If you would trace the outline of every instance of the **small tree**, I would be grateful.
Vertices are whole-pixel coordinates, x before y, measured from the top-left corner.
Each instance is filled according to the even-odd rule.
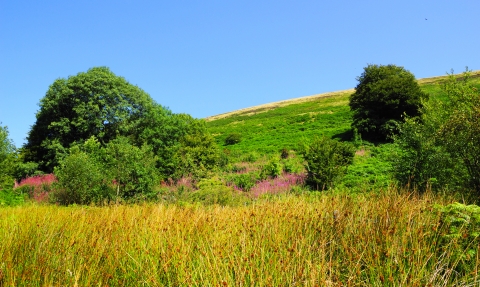
[[[305,161],[305,165],[307,172],[307,178],[306,183],[313,188],[317,190],[323,190],[332,188],[337,180],[346,173],[348,167],[353,161],[355,150],[353,146],[330,139],[326,137],[322,137],[314,140],[310,145],[306,146],[302,152]]]
[[[398,132],[398,126],[402,121],[405,114],[411,117],[419,115],[422,104],[422,100],[427,98],[427,95],[421,91],[417,82],[413,74],[401,67],[393,65],[368,65],[364,70],[361,76],[357,78],[359,82],[350,98],[350,107],[353,112],[353,119],[352,128],[357,130],[361,134],[363,138],[383,141],[388,139]]]

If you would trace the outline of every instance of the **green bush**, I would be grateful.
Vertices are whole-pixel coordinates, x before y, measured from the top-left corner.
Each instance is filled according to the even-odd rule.
[[[9,188],[10,189],[0,189],[0,207],[9,206],[15,206],[23,204],[25,200],[26,195],[15,191],[13,189]]]
[[[55,190],[52,194],[52,200],[62,205],[79,204],[89,204],[92,202],[101,203],[110,200],[114,198],[114,191],[107,179],[106,172],[97,161],[86,153],[82,151],[77,147],[73,147],[69,155],[65,157],[55,169],[55,174],[58,181]]]
[[[15,147],[12,142],[8,137],[9,134],[6,126],[4,127],[0,125],[0,190],[4,189],[9,190],[13,188],[14,182],[14,175],[16,164],[16,158]]]
[[[272,158],[267,164],[263,166],[261,171],[261,175],[260,175],[262,179],[266,179],[266,178],[270,177],[274,178],[279,176],[282,174],[283,168],[281,164],[278,159],[274,158]]]
[[[243,190],[244,191],[248,191],[255,185],[257,181],[257,177],[256,174],[252,173],[243,173],[239,174],[233,174],[228,177],[227,181],[234,184],[237,187]]]
[[[253,163],[257,161],[260,157],[259,153],[254,151],[253,151],[246,153],[242,158],[242,160],[246,162]]]
[[[215,204],[223,206],[235,206],[247,201],[245,200],[247,199],[237,192],[231,187],[227,186],[217,179],[202,179],[198,184],[199,189],[195,191],[188,194],[188,202],[193,203],[201,203],[205,205],[213,205]]]
[[[289,157],[290,153],[288,149],[286,148],[282,148],[281,153],[281,158],[283,159],[287,159]]]
[[[115,187],[117,196],[126,199],[143,194],[144,196],[152,192],[154,186],[159,183],[158,173],[156,169],[156,158],[148,145],[144,145],[140,148],[130,144],[127,138],[120,137],[108,143],[102,154],[104,155],[103,164],[106,171],[105,173],[110,175],[110,180],[113,180]]]
[[[393,169],[395,179],[403,186],[407,185],[422,192],[428,189],[457,191],[465,188],[465,183],[468,182],[468,175],[466,170],[460,161],[451,155],[445,148],[442,143],[443,139],[438,137],[438,124],[425,117],[422,123],[414,119],[407,119],[405,123],[401,126],[399,136],[395,138],[395,144],[399,147],[393,159]]]
[[[290,158],[283,159],[282,158],[281,163],[283,166],[283,171],[287,173],[300,173],[303,169],[304,167],[302,163],[299,158],[293,157],[288,157]]]
[[[348,167],[353,161],[355,150],[353,146],[330,139],[326,137],[316,138],[310,145],[303,148],[302,154],[305,161],[306,162],[305,167],[307,171],[307,176],[306,183],[312,188],[318,190],[323,190],[332,188],[338,179],[346,173]]]
[[[225,140],[225,145],[233,145],[239,143],[241,140],[241,135],[238,133],[232,133],[228,135]]]
[[[212,136],[209,134],[203,121],[196,121],[191,126],[191,131],[181,139],[180,146],[175,155],[174,161],[176,169],[174,177],[179,178],[187,176],[197,179],[208,177],[211,172],[219,166],[220,156],[220,152]]]
[[[355,93],[351,95],[349,104],[353,114],[352,128],[358,130],[362,137],[381,141],[388,140],[390,137],[398,132],[398,126],[403,120],[404,115],[413,116],[419,116],[422,105],[421,101],[428,97],[421,90],[413,74],[401,67],[393,65],[368,65],[364,70],[361,76],[357,78],[359,82],[355,89]]]

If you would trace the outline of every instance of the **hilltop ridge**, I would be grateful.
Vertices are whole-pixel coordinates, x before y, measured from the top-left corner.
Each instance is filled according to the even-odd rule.
[[[229,117],[235,115],[250,114],[254,114],[261,111],[266,111],[277,108],[293,104],[301,103],[305,102],[314,101],[320,98],[324,98],[336,96],[354,92],[354,88],[330,92],[329,92],[300,97],[268,103],[264,104],[240,109],[216,115],[211,116],[204,118],[207,122]],[[419,84],[430,84],[439,82],[447,78],[448,74],[444,76],[435,76],[426,78],[422,78],[417,80]],[[475,71],[471,71],[472,78],[480,77],[480,69]],[[458,76],[462,76],[462,72],[454,75]]]

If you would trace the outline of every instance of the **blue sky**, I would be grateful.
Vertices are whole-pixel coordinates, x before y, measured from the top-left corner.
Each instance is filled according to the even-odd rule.
[[[369,64],[393,64],[405,67],[418,78],[443,75],[452,69],[461,73],[467,66],[474,71],[480,69],[480,37],[478,37],[480,0],[396,1],[335,1],[331,0],[303,1],[208,1],[121,1],[74,1],[0,1],[0,123],[9,127],[10,137],[18,147],[22,145],[39,108],[38,103],[55,79],[68,77],[96,66],[108,66],[113,72],[145,90],[157,102],[177,113],[186,113],[201,118],[265,103],[354,87],[365,66]]]

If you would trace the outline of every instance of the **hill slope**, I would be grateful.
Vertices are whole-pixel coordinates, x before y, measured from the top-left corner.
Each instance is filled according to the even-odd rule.
[[[260,105],[241,109],[234,111],[229,112],[207,117],[204,119],[208,122],[236,115],[249,114],[254,114],[259,111],[267,110],[285,106],[293,104],[306,102],[320,100],[318,99],[340,95],[347,93],[353,93],[355,89],[350,89],[324,93],[301,97],[275,102]],[[425,86],[438,83],[446,79],[449,76],[434,76],[436,77],[423,78],[418,80],[418,84]],[[480,70],[472,72],[472,78],[480,78]]]
[[[351,112],[348,105],[349,97],[354,89],[322,94],[273,103],[257,106],[207,118],[207,127],[214,137],[217,143],[229,156],[230,160],[235,162],[255,160],[264,155],[279,157],[281,150],[297,150],[303,144],[318,136],[322,135],[345,141],[352,141],[354,137],[351,127]],[[391,182],[389,177],[392,167],[391,156],[396,153],[395,148],[392,144],[386,144],[375,146],[367,142],[361,142],[353,163],[343,181],[344,186],[352,190],[360,190],[387,187]],[[443,97],[441,84],[445,77],[434,77],[419,80],[420,87],[432,97]],[[225,145],[225,139],[232,134],[237,134],[242,139],[239,143],[232,145]],[[473,83],[480,88],[480,71],[475,71]]]

